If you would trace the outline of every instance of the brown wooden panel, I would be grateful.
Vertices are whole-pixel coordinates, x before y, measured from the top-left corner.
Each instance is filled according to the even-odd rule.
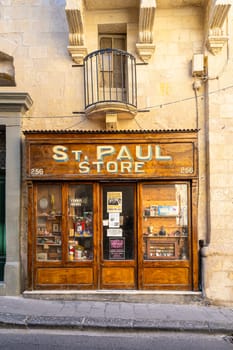
[[[73,178],[74,174],[84,179],[88,175],[89,178],[116,178],[120,177],[129,178],[157,178],[163,176],[170,178],[176,176],[183,178],[192,178],[197,175],[196,148],[196,133],[175,133],[127,134],[128,133],[105,135],[97,134],[76,134],[52,133],[26,134],[27,158],[27,177],[40,179],[52,176],[57,179],[59,177]]]
[[[93,272],[92,268],[39,268],[37,271],[37,284],[72,284],[92,284],[93,282]]]
[[[189,283],[189,269],[185,268],[176,268],[172,267],[168,268],[167,267],[163,268],[144,268],[143,279],[143,284],[148,286],[149,284],[150,286],[157,285],[161,285],[161,287],[164,285],[188,285]]]
[[[119,284],[122,285],[122,284],[129,285],[135,285],[135,275],[134,268],[132,267],[122,267],[116,266],[118,267],[107,267],[102,268],[102,284],[105,285]]]

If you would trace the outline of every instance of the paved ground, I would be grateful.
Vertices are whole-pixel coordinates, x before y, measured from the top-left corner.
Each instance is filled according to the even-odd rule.
[[[192,304],[179,305],[175,304],[143,303],[136,303],[103,301],[85,301],[45,300],[29,299],[21,297],[10,297],[0,296],[0,327],[42,328],[57,328],[64,329],[68,328],[79,329],[99,329],[120,330],[181,331],[206,333],[225,334],[233,335],[233,307],[224,307],[208,306]]]

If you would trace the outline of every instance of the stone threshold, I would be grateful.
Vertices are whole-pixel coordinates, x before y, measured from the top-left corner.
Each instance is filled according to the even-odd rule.
[[[179,304],[194,303],[200,304],[201,303],[205,303],[201,292],[185,291],[156,291],[122,290],[54,290],[37,290],[29,291],[25,290],[22,294],[24,298],[36,299],[51,300],[71,300],[84,301],[121,302],[154,303],[175,303]]]

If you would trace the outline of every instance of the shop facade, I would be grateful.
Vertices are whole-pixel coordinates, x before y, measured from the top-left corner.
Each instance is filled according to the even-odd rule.
[[[233,128],[231,79],[233,67],[232,52],[232,1],[198,0],[160,1],[150,0],[86,1],[60,0],[35,4],[31,1],[12,2],[2,1],[1,8],[0,63],[0,130],[5,140],[5,169],[1,170],[0,200],[3,206],[0,243],[1,267],[0,295],[25,295],[29,291],[44,290],[44,294],[63,295],[63,289],[79,291],[92,290],[89,295],[96,295],[95,290],[115,290],[118,298],[122,289],[153,291],[171,302],[174,295],[195,295],[191,291],[216,304],[233,305],[233,274],[232,197],[233,189],[232,132]]]
[[[173,131],[157,132],[71,132],[25,131],[26,157],[26,180],[28,188],[28,289],[88,289],[175,290],[198,291],[197,199],[198,184],[197,141],[197,133],[194,129],[179,132]]]

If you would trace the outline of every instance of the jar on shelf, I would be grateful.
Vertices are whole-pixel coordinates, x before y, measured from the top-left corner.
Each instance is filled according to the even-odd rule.
[[[82,258],[83,251],[81,247],[77,247],[75,250],[75,255],[74,253],[75,259],[76,260],[78,260]]]

